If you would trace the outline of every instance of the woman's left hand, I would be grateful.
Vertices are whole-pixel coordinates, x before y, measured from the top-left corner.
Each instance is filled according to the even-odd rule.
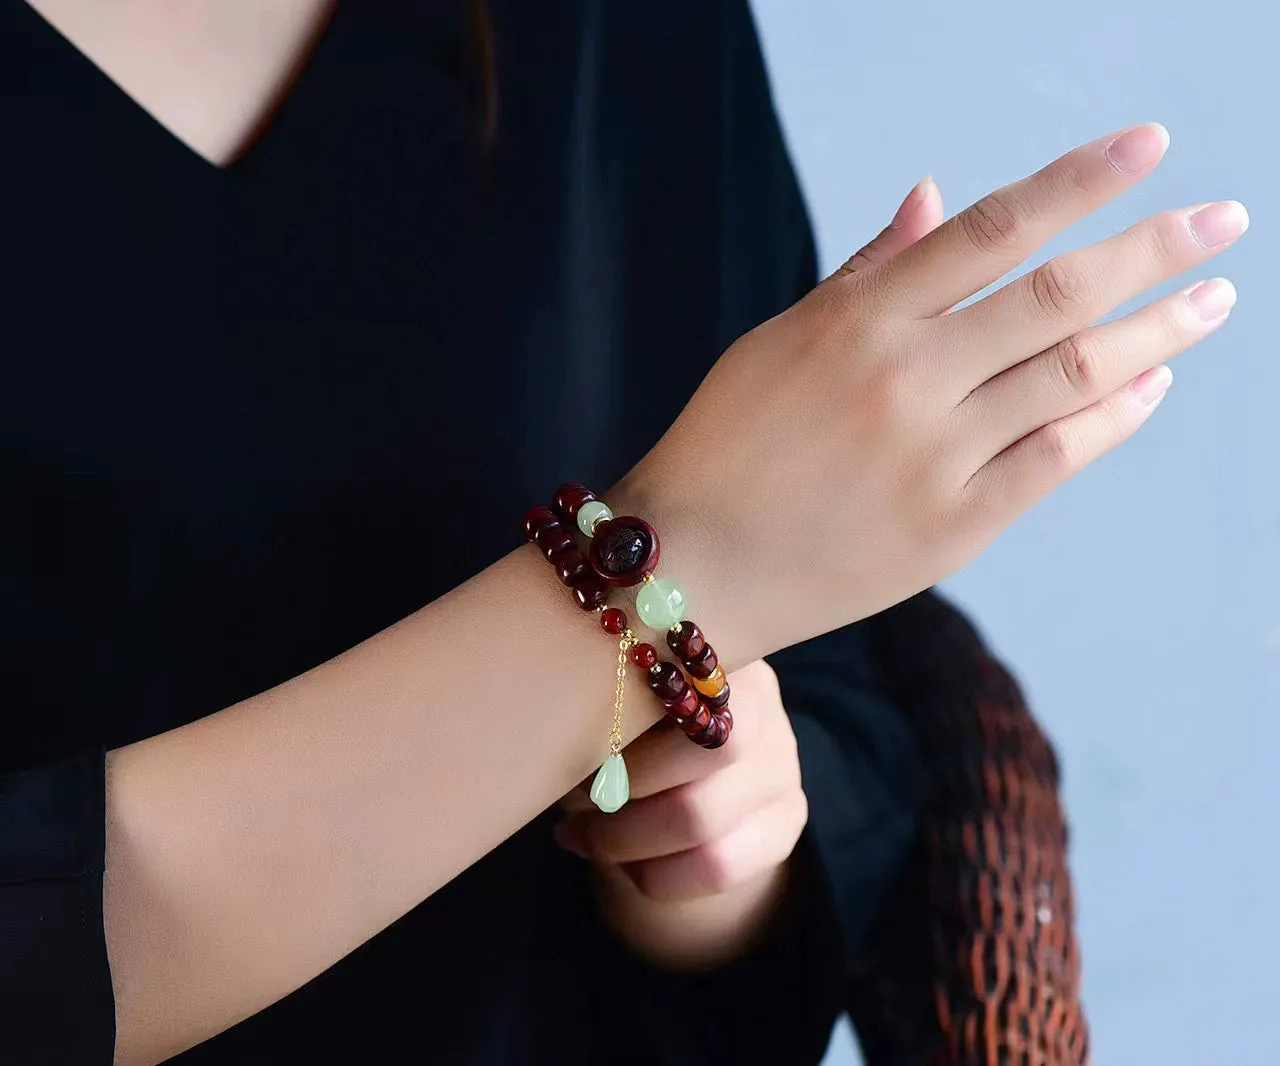
[[[776,674],[760,660],[732,674],[734,729],[728,745],[709,751],[692,744],[677,728],[651,729],[625,750],[632,798],[619,812],[607,815],[595,809],[581,787],[563,801],[569,813],[555,829],[557,842],[596,865],[605,917],[618,934],[640,953],[660,963],[687,968],[721,963],[746,948],[767,923],[786,887],[787,863],[807,819],[795,738],[780,696]]]

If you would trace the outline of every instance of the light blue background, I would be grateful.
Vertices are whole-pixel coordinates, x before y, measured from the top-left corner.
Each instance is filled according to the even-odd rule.
[[[1085,964],[1085,993],[1098,1065],[1214,1066],[1280,1061],[1275,1032],[1280,1016],[1280,724],[1280,363],[1276,350],[1275,224],[1280,208],[1280,21],[1271,2],[1160,0],[987,3],[755,0],[778,101],[817,227],[824,268],[831,269],[882,227],[913,182],[931,170],[952,212],[1079,143],[1118,127],[1154,118],[1172,130],[1171,152],[1153,178],[1055,241],[1046,254],[1098,240],[1156,210],[1220,198],[1241,198],[1252,212],[1251,233],[1198,277],[1221,273],[1236,282],[1241,302],[1222,331],[1176,362],[1172,392],[1140,435],[1058,492],[948,585],[1016,670],[1064,759]],[[834,1063],[854,1061],[843,1038],[832,1053]]]

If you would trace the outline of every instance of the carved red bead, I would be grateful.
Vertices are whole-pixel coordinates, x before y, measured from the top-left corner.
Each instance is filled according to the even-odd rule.
[[[656,570],[660,557],[660,543],[654,528],[643,520],[632,516],[625,516],[600,523],[595,529],[590,548],[590,561],[592,568],[603,581],[614,587],[629,587],[642,583],[645,574]]]

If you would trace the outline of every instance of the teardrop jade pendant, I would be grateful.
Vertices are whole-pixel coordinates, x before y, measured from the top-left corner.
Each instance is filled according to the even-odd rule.
[[[622,754],[611,754],[604,762],[596,774],[590,792],[590,797],[600,810],[606,813],[614,813],[627,803],[629,796],[629,777]]]

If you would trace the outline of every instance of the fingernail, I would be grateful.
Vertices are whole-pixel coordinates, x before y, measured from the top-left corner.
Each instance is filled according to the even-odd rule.
[[[1201,208],[1192,214],[1189,221],[1191,229],[1198,242],[1206,248],[1220,247],[1234,241],[1248,229],[1249,217],[1244,205],[1235,201],[1226,201],[1211,204]]]
[[[582,830],[580,823],[571,817],[563,819],[553,827],[553,838],[559,846],[583,859],[589,858],[586,846],[585,834]]]
[[[1169,144],[1169,134],[1165,127],[1158,123],[1149,123],[1129,130],[1116,137],[1105,149],[1106,158],[1116,170],[1128,174],[1138,173],[1155,165],[1164,156]]]
[[[927,186],[932,183],[931,175],[927,174],[910,190],[895,214],[890,224],[890,229],[900,229],[910,211],[923,197]]]
[[[1224,278],[1214,278],[1200,282],[1187,290],[1186,295],[1188,300],[1201,319],[1207,322],[1214,321],[1226,315],[1236,303],[1237,293],[1232,283]]]
[[[1133,387],[1141,402],[1146,406],[1150,407],[1156,405],[1163,397],[1167,391],[1172,381],[1172,373],[1168,367],[1163,365],[1144,372],[1134,382]]]

